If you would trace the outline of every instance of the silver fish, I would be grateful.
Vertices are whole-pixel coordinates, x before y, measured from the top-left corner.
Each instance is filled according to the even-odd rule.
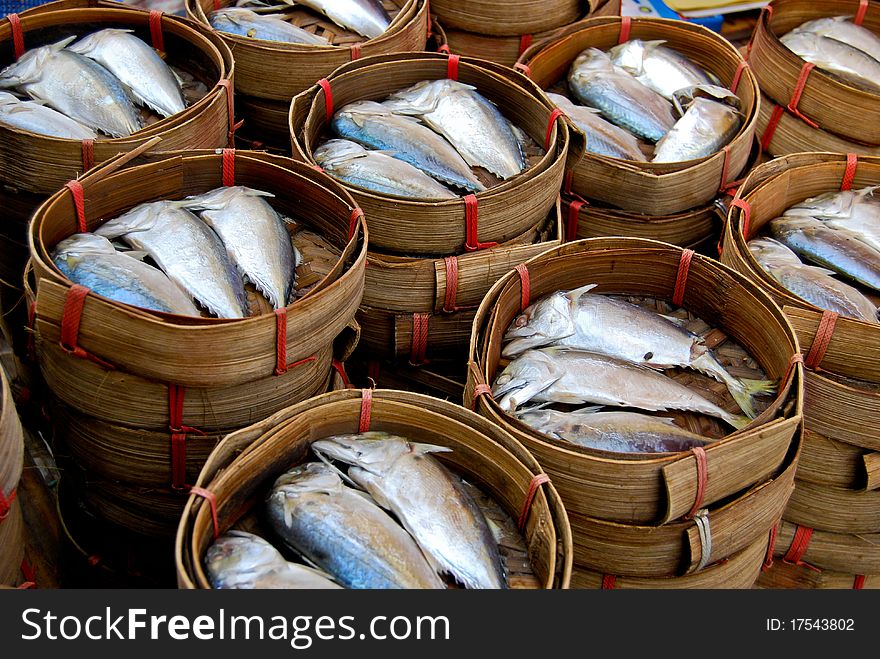
[[[292,246],[290,236],[281,217],[265,199],[275,195],[243,186],[229,186],[214,189],[204,194],[186,198],[184,207],[193,211],[199,211],[199,215],[220,237],[232,261],[238,268],[241,274],[266,296],[276,310],[287,306],[295,281],[295,270],[301,260],[298,253]]]
[[[672,101],[674,93],[680,89],[702,84],[715,84],[715,80],[700,67],[678,51],[665,45],[665,40],[646,41],[634,39],[609,49],[608,53],[613,63],[627,71],[641,83],[653,90],[668,100]]]
[[[34,99],[40,101],[87,126],[115,137],[127,136],[144,127],[128,94],[118,79],[98,63],[65,48],[76,37],[69,37],[54,44],[33,49],[25,52],[20,59],[0,72],[0,88],[17,87]]]
[[[222,242],[215,232],[191,212],[181,207],[184,202],[158,201],[139,205],[122,215],[108,221],[94,232],[109,239],[121,238],[135,249],[145,251],[168,276],[211,312],[223,318],[241,318],[247,315],[248,307],[242,280],[229,258]]]
[[[284,473],[275,481],[267,502],[268,517],[274,529],[287,544],[347,588],[362,589],[379,588],[383,589],[396,588],[440,589],[445,587],[411,536],[372,500],[361,492],[345,486],[335,471],[324,463],[308,463]]]
[[[703,446],[713,440],[681,428],[670,418],[626,411],[601,411],[602,407],[589,407],[567,412],[550,409],[527,408],[517,412],[516,417],[531,427],[552,437],[584,447],[619,453],[656,453],[686,451],[697,446]]]
[[[810,32],[788,32],[779,40],[794,53],[806,61],[815,64],[818,68],[837,76],[846,82],[861,86],[875,93],[880,92],[880,62],[862,51],[846,43]]]
[[[782,215],[786,217],[812,217],[820,220],[833,229],[846,229],[858,234],[859,238],[876,249],[880,251],[880,200],[874,196],[874,192],[879,186],[869,186],[862,189],[827,193],[808,199],[789,208]]]
[[[311,447],[320,457],[335,459],[349,464],[348,477],[370,494],[380,506],[391,511],[413,537],[439,572],[447,572],[468,588],[507,588],[497,544],[482,512],[458,479],[430,454],[451,451],[445,447],[411,442],[405,438],[382,432],[367,432],[356,435],[341,435],[314,442]]]
[[[837,16],[835,17],[826,17],[808,21],[795,28],[792,32],[804,32],[816,34],[842,42],[860,50],[880,62],[880,38],[867,28],[855,24],[849,16]]]
[[[312,568],[287,561],[274,546],[259,536],[242,531],[230,530],[211,544],[205,555],[205,567],[212,587],[218,589],[341,589],[339,585],[330,579],[329,575]]]
[[[796,254],[784,245],[771,238],[757,238],[748,241],[748,248],[760,266],[782,286],[797,296],[817,307],[871,323],[878,323],[877,308],[869,299],[856,288],[835,278],[832,271],[802,263]]]
[[[770,221],[771,235],[790,248],[801,257],[876,290],[880,291],[880,252],[861,240],[857,235],[847,229],[832,229],[821,221],[811,217],[780,217]]]
[[[141,261],[134,255],[120,252],[104,237],[89,233],[81,233],[68,237],[57,244],[52,254],[53,262],[66,277],[74,283],[85,286],[100,295],[127,304],[156,311],[189,316],[200,316],[199,311],[188,296],[160,270]]]
[[[539,403],[592,404],[639,408],[649,411],[662,411],[674,409],[698,412],[722,419],[736,428],[742,428],[751,421],[748,417],[729,413],[697,393],[662,373],[640,365],[595,353],[565,348],[549,347],[536,350],[528,350],[514,359],[496,379],[492,389],[492,394],[502,409],[512,413],[520,406],[530,401]]]
[[[597,353],[656,369],[683,367],[701,372],[725,384],[741,409],[752,419],[755,415],[752,396],[775,392],[775,382],[734,378],[703,343],[702,338],[688,331],[666,317],[638,305],[604,295],[591,293],[594,283],[569,291],[558,291],[542,298],[528,307],[514,321],[503,338],[509,342],[502,351],[503,356],[515,356],[530,348],[552,345]]]
[[[615,66],[607,54],[596,48],[587,48],[573,62],[568,75],[568,85],[579,102],[600,110],[610,121],[651,142],[658,142],[675,124],[672,104],[659,94],[643,85],[623,68]]]
[[[485,190],[468,165],[455,148],[441,136],[411,117],[396,114],[383,104],[371,101],[358,101],[340,108],[331,119],[331,129],[338,135],[371,148],[388,152],[439,180],[452,185],[472,191]]]
[[[214,29],[231,34],[261,40],[312,45],[331,45],[328,41],[322,37],[312,34],[293,24],[271,15],[261,15],[247,9],[232,7],[214,11],[209,14],[209,23]]]
[[[130,92],[134,99],[152,109],[162,116],[167,117],[184,110],[186,106],[180,84],[171,69],[162,59],[153,48],[133,34],[133,30],[108,28],[91,33],[68,46],[68,50],[88,57],[103,66],[120,80]]]
[[[330,175],[337,179],[358,187],[380,193],[406,197],[428,199],[453,199],[459,196],[417,168],[382,151],[368,150],[353,141],[341,139],[332,139],[321,145],[314,153],[315,161]]]
[[[379,0],[282,0],[287,4],[304,6],[314,10],[328,17],[331,21],[344,28],[369,38],[374,38],[382,35],[390,25],[391,19]]]
[[[652,162],[678,162],[703,158],[720,150],[736,136],[742,124],[742,115],[738,109],[740,100],[728,90],[710,85],[697,86],[676,91],[674,96],[676,108],[686,109],[669,132],[657,143]]]
[[[0,92],[0,124],[13,128],[49,136],[76,140],[97,139],[97,134],[89,128],[59,112],[34,101],[22,101],[13,95],[6,92]]]
[[[432,129],[446,138],[456,149],[470,166],[481,167],[503,179],[511,178],[524,170],[527,165],[522,149],[510,122],[501,113],[496,106],[471,86],[449,79],[422,81],[408,88],[394,92],[383,104],[395,113],[415,116]]]
[[[555,93],[547,92],[546,94],[558,108],[564,111],[569,118],[587,137],[586,149],[590,152],[609,157],[643,162],[647,160],[640,148],[638,139],[626,130],[615,125],[601,117],[599,111],[593,108],[576,104],[566,97]]]

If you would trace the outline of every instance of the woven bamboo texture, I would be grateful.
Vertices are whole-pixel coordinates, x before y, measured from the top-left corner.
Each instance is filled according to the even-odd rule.
[[[572,22],[596,9],[601,0],[528,0],[511,3],[497,0],[479,0],[468,2],[457,2],[453,0],[432,0],[430,8],[444,26],[489,35],[513,35],[532,34],[554,29]]]
[[[803,526],[841,534],[880,534],[880,491],[857,491],[798,481],[785,512],[785,520]]]
[[[818,530],[813,530],[805,550],[799,560],[820,569],[853,574],[880,574],[880,534],[847,535]],[[790,551],[798,529],[797,525],[784,520],[779,527],[774,547],[774,556],[782,563]],[[787,562],[796,558],[792,555]]]
[[[236,100],[238,112],[244,123],[238,135],[246,135],[267,146],[278,149],[288,153],[290,149],[290,143],[288,122],[289,102],[263,99],[256,97],[236,94]]]
[[[587,153],[574,171],[572,190],[583,197],[595,199],[625,210],[652,215],[669,215],[708,204],[718,192],[736,179],[746,166],[750,156],[760,102],[757,82],[749,67],[742,70],[736,93],[742,103],[743,125],[730,143],[728,152],[722,151],[700,159],[675,163],[639,163]],[[537,44],[524,52],[518,61],[528,67],[528,76],[545,90],[564,82],[571,64],[586,47],[595,47],[605,50],[617,44],[621,33],[621,18],[588,18],[569,26],[554,40]],[[683,21],[664,19],[636,18],[631,21],[630,39],[664,39],[669,46],[685,54],[700,66],[716,75],[724,86],[731,86],[743,59],[741,54],[725,39],[707,28]]]
[[[880,490],[880,452],[872,451],[844,442],[831,439],[816,432],[806,430],[804,434],[804,446],[798,468],[798,479],[815,484],[854,490]],[[805,404],[805,419],[810,408],[809,399]]]
[[[24,440],[21,426],[5,370],[0,367],[0,495],[8,499],[17,486],[22,472],[24,455]]]
[[[332,45],[311,45],[261,41],[216,31],[235,53],[237,75],[236,92],[259,98],[286,102],[341,66],[357,58],[392,53],[424,50],[430,21],[427,0],[386,0],[382,3],[394,19],[382,36],[367,40],[338,26],[308,10],[298,9],[291,12],[291,22],[308,31],[328,39]],[[186,0],[186,8],[189,18],[209,27],[208,15],[215,9],[235,5],[233,0]]]
[[[12,503],[7,515],[0,525],[0,586],[6,586],[13,587],[18,585],[21,581],[20,567],[25,556],[25,528],[19,499],[15,499]]]
[[[632,457],[561,445],[508,416],[490,396],[473,397],[476,386],[493,382],[498,371],[502,335],[521,308],[520,276],[512,271],[493,286],[478,309],[471,339],[471,353],[465,403],[507,429],[525,444],[553,477],[572,519],[585,516],[626,523],[645,524],[665,523],[684,516],[695,504],[697,483],[694,456],[691,452],[654,456]],[[800,366],[788,367],[799,348],[793,331],[783,314],[764,292],[745,278],[714,260],[696,254],[691,262],[682,307],[739,344],[758,363],[769,378],[781,379],[788,374],[771,404],[750,425],[707,446],[709,476],[702,503],[709,505],[762,481],[778,470],[790,448],[791,440],[802,419],[803,392]],[[527,263],[532,301],[556,290],[596,283],[598,293],[649,296],[663,300],[671,299],[683,250],[664,243],[628,238],[603,238],[578,241],[547,251]]]
[[[456,79],[473,86],[502,110],[509,120],[520,128],[541,148],[549,142],[549,149],[521,174],[477,194],[477,229],[474,243],[506,242],[520,236],[546,218],[556,202],[568,159],[579,159],[583,149],[574,147],[566,124],[559,119],[550,125],[553,106],[537,86],[506,68],[486,61],[461,59]],[[400,199],[345,185],[369,218],[372,251],[411,256],[444,256],[464,253],[468,237],[466,204],[463,198],[436,202]],[[364,58],[341,68],[328,77],[334,110],[357,100],[381,100],[394,92],[423,80],[444,79],[448,74],[449,57],[440,54],[423,53]],[[293,98],[290,111],[291,146],[294,157],[314,164],[312,153],[324,136],[328,121],[325,93],[318,85]]]
[[[857,14],[860,0],[826,0],[820,3],[803,0],[774,0],[761,15],[753,32],[749,61],[762,91],[777,104],[788,106],[793,98],[806,62],[781,43],[779,37],[806,21],[822,17]],[[847,139],[880,146],[880,113],[877,94],[850,85],[817,67],[808,74],[796,108],[824,130]],[[862,26],[880,35],[880,4],[870,1]]]
[[[220,534],[230,528],[252,509],[276,476],[306,459],[311,441],[337,433],[358,432],[363,406],[362,391],[352,390],[328,394],[286,409],[265,421],[228,436],[210,456],[196,484],[212,492],[216,498]],[[532,478],[543,471],[527,450],[502,430],[457,405],[418,394],[388,390],[372,390],[369,429],[392,432],[453,448],[452,452],[439,455],[444,462],[497,502],[508,514],[518,517]],[[570,529],[563,505],[551,483],[539,489],[528,514],[524,533],[530,564],[541,588],[568,588],[572,556]],[[179,587],[187,589],[209,587],[201,560],[212,538],[211,512],[203,500],[192,495],[181,518],[174,546]]]
[[[225,146],[230,131],[232,102],[226,95],[232,92],[233,70],[232,53],[222,40],[191,22],[172,16],[162,16],[161,25],[168,63],[179,67],[205,84],[208,90],[205,96],[181,112],[152,124],[128,137],[96,140],[93,146],[93,163],[101,163],[122,152],[131,151],[157,135],[162,139],[162,148],[166,150],[212,148]],[[0,181],[15,185],[20,190],[49,195],[82,173],[89,163],[80,141],[38,135],[0,125]],[[130,28],[150,44],[149,15],[143,11],[115,6],[99,5],[68,9],[55,9],[50,6],[41,11],[26,12],[20,19],[25,48],[30,48],[50,43],[70,33],[72,25],[78,34],[106,27]],[[9,21],[1,20],[0,28],[0,67],[12,62],[12,31]],[[229,83],[228,91],[221,85]]]
[[[761,573],[756,582],[756,587],[766,589],[880,589],[880,575],[856,575],[824,570],[818,571],[805,566],[798,566],[776,561],[770,569]]]

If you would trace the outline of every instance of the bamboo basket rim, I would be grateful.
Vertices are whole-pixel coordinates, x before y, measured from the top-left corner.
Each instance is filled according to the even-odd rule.
[[[434,12],[441,21],[445,21],[450,25],[462,30],[472,27],[472,21],[481,20],[486,32],[472,31],[489,36],[519,36],[523,34],[547,31],[559,28],[561,24],[568,22],[572,9],[572,5],[576,3],[576,15],[590,14],[603,5],[601,0],[579,0],[575,3],[570,0],[556,0],[552,3],[541,3],[540,9],[533,9],[534,3],[478,2],[467,17],[462,16],[461,21],[455,17],[450,21],[449,8],[450,3],[460,13],[468,13],[468,3],[455,2],[451,3],[447,0],[433,0],[434,9],[440,9]],[[544,28],[548,16],[555,17],[550,19],[554,25]],[[466,23],[466,27],[462,27],[461,23]]]

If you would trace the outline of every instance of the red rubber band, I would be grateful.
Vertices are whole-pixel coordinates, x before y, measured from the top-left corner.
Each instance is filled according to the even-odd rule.
[[[801,353],[797,353],[792,356],[790,360],[786,371],[782,379],[782,382],[786,382],[792,375],[794,371],[794,368],[797,363],[804,363],[804,358]]]
[[[814,529],[798,525],[795,532],[791,545],[782,560],[786,563],[801,566],[814,567],[803,562],[802,560],[809,546]]]
[[[225,90],[227,99],[228,131],[228,143],[232,143],[233,136],[237,128],[241,126],[242,122],[236,124],[234,118],[234,107],[233,92],[231,82],[227,79],[222,79],[218,81],[217,85]]]
[[[22,590],[29,589],[33,589],[37,588],[35,571],[25,557],[23,558],[20,566],[20,570],[25,581],[16,588]]]
[[[221,8],[220,1],[221,0],[213,0],[213,4],[215,12]]]
[[[742,235],[744,239],[748,240],[750,229],[750,212],[751,214],[750,204],[743,199],[737,198],[731,204],[731,208],[737,208],[741,210],[742,216]]]
[[[78,358],[89,360],[108,369],[113,370],[113,366],[107,362],[88,352],[78,345],[78,336],[85,300],[91,290],[81,285],[73,285],[68,291],[64,304],[61,325],[61,336],[59,342],[60,347],[67,353]]]
[[[350,218],[348,239],[351,240],[355,235],[357,227],[358,220],[365,217],[363,210],[359,207],[355,207],[352,211]]]
[[[572,200],[568,202],[569,204],[569,211],[567,220],[565,240],[569,242],[577,239],[577,232],[579,224],[579,213],[582,207],[588,203],[584,200]]]
[[[162,30],[162,20],[163,12],[156,10],[151,10],[149,13],[149,26],[153,48],[164,53],[164,40]]]
[[[457,256],[449,256],[444,259],[446,274],[446,291],[442,311],[446,313],[452,313],[458,310],[457,301],[458,281],[459,277],[458,260]]]
[[[685,518],[689,519],[693,518],[702,506],[708,481],[707,455],[704,448],[699,446],[691,449],[695,458],[697,474],[697,490],[694,504],[692,508]]]
[[[682,306],[690,265],[695,252],[689,249],[685,249],[682,253],[676,278],[672,300],[673,304],[678,307]]]
[[[764,151],[768,151],[776,130],[784,112],[784,108],[779,105],[775,105],[771,117],[760,140],[762,149]]]
[[[856,575],[854,579],[852,589],[863,589],[866,579],[865,575]]]
[[[574,174],[573,170],[565,173],[563,184],[563,193],[570,195],[574,193],[572,193],[573,179],[573,174]]]
[[[854,153],[847,153],[847,163],[841,187],[841,191],[847,191],[851,189],[857,169],[858,161],[858,154]]]
[[[458,79],[460,56],[453,54],[449,54],[448,58],[447,69],[447,78],[452,80],[457,81]]]
[[[210,505],[213,525],[213,538],[216,540],[219,536],[219,526],[217,510],[217,503],[215,494],[208,490],[194,485],[190,490],[190,493],[201,497],[207,501]]]
[[[420,366],[428,363],[426,357],[429,329],[429,322],[431,315],[427,313],[414,313],[412,320],[413,325],[412,334],[411,352],[409,361],[412,366]]]
[[[545,140],[545,151],[548,151],[550,147],[550,142],[553,129],[558,118],[566,116],[564,112],[561,109],[557,108],[550,113]]]
[[[518,521],[518,527],[521,532],[525,533],[527,518],[535,497],[541,485],[550,482],[550,477],[545,473],[541,473],[535,475],[530,482]]]
[[[438,47],[437,52],[449,55],[451,54],[451,51],[448,45],[449,44],[442,44],[442,45]]]
[[[738,65],[729,88],[735,94],[739,84],[740,84],[742,75],[749,65],[746,61],[741,61]]]
[[[371,421],[372,401],[372,389],[362,389],[362,399],[358,430],[359,433],[364,433],[369,430]]]
[[[14,53],[16,60],[24,54],[25,50],[23,33],[21,25],[20,18],[17,13],[9,13],[6,17],[9,21],[12,32]]]
[[[168,384],[169,402],[169,427],[171,446],[171,460],[172,480],[171,487],[176,490],[181,490],[189,487],[186,483],[186,440],[188,434],[207,435],[204,431],[183,424],[183,418],[185,395],[185,389],[182,385]]]
[[[728,188],[727,177],[729,172],[730,152],[730,145],[728,144],[723,148],[724,158],[721,176],[721,181],[719,189],[719,192],[723,192]]]
[[[84,203],[84,190],[79,181],[73,180],[68,182],[64,185],[71,191],[75,208],[77,220],[77,228],[80,233],[84,233],[88,232],[85,214]]]
[[[288,371],[287,362],[287,307],[275,310],[276,322],[276,364],[274,372],[277,377]]]
[[[521,36],[518,55],[522,55],[533,43],[533,34],[525,34]]]
[[[360,59],[361,55],[361,44],[362,43],[358,42],[353,44],[350,48],[350,57],[351,61],[356,61],[354,60]]]
[[[630,16],[623,16],[621,20],[621,27],[619,35],[618,44],[622,44],[628,41],[630,38],[632,19]]]
[[[8,496],[4,495],[1,488],[0,491],[0,522],[4,521],[7,518],[17,494],[17,490],[14,486],[13,488]]]
[[[531,74],[531,70],[529,66],[525,64],[521,63],[516,63],[513,68],[519,71],[525,75],[525,76],[530,78]]]
[[[530,274],[525,263],[516,266],[515,269],[519,276],[521,284],[521,312],[529,306],[530,302]]]
[[[804,90],[808,78],[811,72],[817,66],[813,63],[809,62],[805,62],[802,68],[790,101],[787,108],[791,113],[799,118],[814,129],[819,128],[819,124],[802,114],[798,108],[798,105]]]
[[[769,533],[769,539],[767,551],[762,568],[763,572],[767,570],[773,565],[774,549],[778,533],[779,523],[776,523],[771,529]]]
[[[333,97],[330,83],[327,78],[322,78],[316,82],[322,89],[324,91],[325,101],[325,113],[328,121],[333,117],[334,111]]]
[[[83,169],[83,173],[85,173],[91,169],[95,165],[94,152],[94,140],[90,139],[84,139],[81,143],[81,157]]]
[[[341,361],[337,359],[332,359],[332,368],[337,371],[346,389],[350,389],[353,388],[346,373],[344,365]]]
[[[838,313],[826,310],[823,313],[816,335],[804,361],[806,367],[814,370],[818,369],[824,358],[836,327],[836,323],[839,317]]]
[[[464,197],[466,220],[466,237],[465,250],[471,252],[497,246],[498,242],[491,242],[481,243],[478,238],[478,200],[474,194],[469,194]]]
[[[605,574],[602,579],[601,590],[610,590],[616,588],[616,577],[613,575]]]
[[[491,387],[487,384],[479,384],[475,386],[471,407],[471,411],[475,410],[476,406],[476,402],[481,395],[488,395],[492,398],[492,392]]]
[[[222,149],[222,182],[223,186],[230,187],[235,185],[235,148]]]
[[[863,22],[869,6],[868,0],[860,0],[859,4],[859,8],[855,16],[854,21],[855,25],[861,26]]]

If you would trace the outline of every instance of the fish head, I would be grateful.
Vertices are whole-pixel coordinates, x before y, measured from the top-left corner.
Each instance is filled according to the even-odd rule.
[[[282,557],[273,545],[258,536],[243,531],[231,530],[216,540],[208,549],[205,556],[205,562],[212,581],[221,579],[229,585],[229,581],[239,582],[252,579],[258,569],[274,565]]]
[[[51,60],[69,44],[76,39],[76,36],[71,36],[52,44],[27,50],[17,61],[0,71],[0,87],[23,85],[39,81],[42,71],[48,67]]]
[[[751,239],[747,244],[750,252],[757,262],[763,267],[767,267],[772,268],[781,265],[794,265],[796,266],[801,264],[800,258],[788,247],[775,239],[766,237]]]
[[[331,169],[337,165],[352,159],[365,156],[368,152],[363,146],[351,140],[343,139],[331,139],[319,146],[313,153],[315,161],[324,169]]]
[[[390,111],[398,114],[413,115],[424,115],[435,111],[441,100],[456,93],[474,90],[476,87],[446,78],[435,80],[425,80],[391,94],[382,104]]]
[[[338,491],[343,485],[341,478],[333,468],[321,462],[310,462],[290,469],[277,478],[272,488],[273,493],[282,491],[286,494],[303,494],[313,492],[331,492]]]
[[[131,29],[107,28],[90,33],[66,47],[69,50],[84,55],[94,51],[109,40],[121,34],[131,34],[135,31]]]
[[[406,438],[379,431],[347,435],[339,435],[316,441],[312,445],[312,450],[323,459],[327,458],[341,461],[371,473],[381,475],[391,467],[397,459],[404,455],[449,451],[444,447],[412,442]]]
[[[554,361],[552,351],[536,350],[527,350],[511,362],[496,379],[492,388],[492,395],[502,409],[512,412],[518,407],[549,387],[563,375],[563,371]]]
[[[644,70],[644,59],[647,51],[646,48],[647,43],[641,40],[634,39],[615,46],[608,51],[610,57],[614,64],[624,69],[635,76],[643,75]]]
[[[729,89],[717,85],[701,84],[683,88],[675,91],[673,94],[673,103],[681,115],[698,99],[705,99],[710,101],[714,101],[728,105],[740,112],[742,105],[741,101],[737,95]]]
[[[21,103],[20,99],[14,95],[8,92],[0,91],[0,107],[8,105],[15,105]]]
[[[784,217],[821,217],[825,219],[845,219],[850,217],[859,198],[859,193],[852,191],[843,191],[841,192],[829,192],[809,198],[789,208],[783,213]]]
[[[222,210],[227,207],[229,203],[243,196],[264,197],[275,197],[272,193],[244,186],[223,186],[209,191],[201,195],[189,196],[179,202],[171,202],[178,204],[182,208],[190,210]]]
[[[553,294],[545,297],[525,309],[513,322],[504,336],[504,340],[509,343],[502,349],[502,356],[511,357],[530,349],[546,345],[575,334],[576,327],[571,306],[571,299],[564,291],[558,291]]]
[[[90,233],[78,233],[64,239],[57,244],[53,252],[53,257],[79,258],[89,254],[112,254],[116,252],[115,248],[109,240],[102,236]]]

